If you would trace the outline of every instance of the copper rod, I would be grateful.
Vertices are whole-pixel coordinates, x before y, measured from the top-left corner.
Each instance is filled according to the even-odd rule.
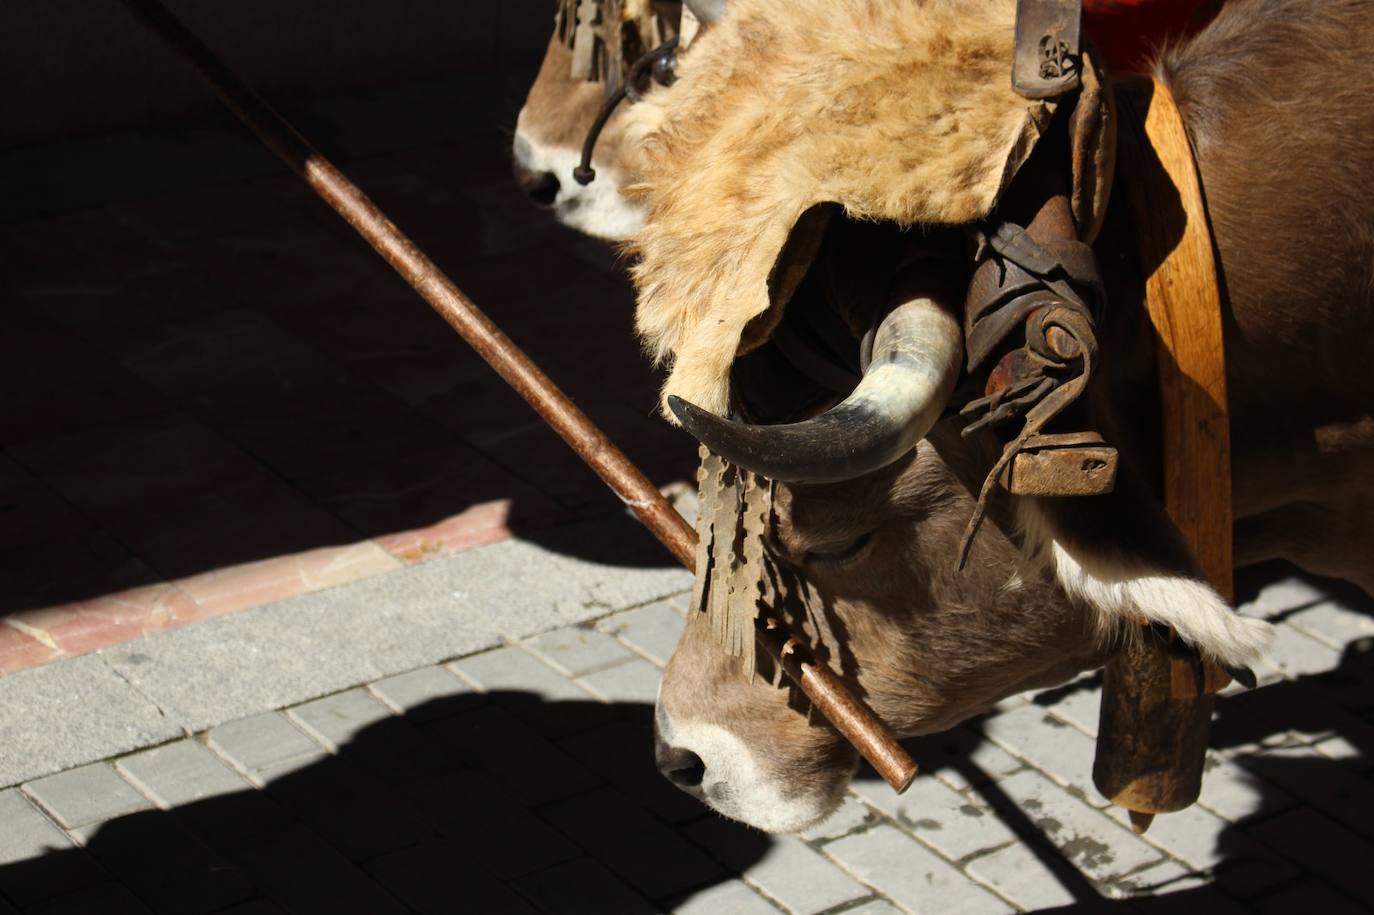
[[[567,442],[668,550],[689,570],[694,569],[696,532],[659,491],[582,411],[404,234],[362,192],[252,90],[158,0],[121,0],[135,17],[184,56],[210,83],[226,106],[370,244],[501,377]],[[899,793],[906,788],[916,773],[916,766],[886,727],[865,705],[855,698],[829,668],[816,663],[796,644],[759,625],[759,642],[775,658],[817,709]]]

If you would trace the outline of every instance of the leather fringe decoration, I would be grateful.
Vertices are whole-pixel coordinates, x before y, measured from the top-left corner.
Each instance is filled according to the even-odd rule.
[[[755,669],[755,622],[759,612],[764,574],[763,538],[768,512],[768,490],[764,481],[702,448],[699,471],[698,544],[693,600],[694,609],[707,613],[714,638],[727,654],[741,659],[751,678]]]

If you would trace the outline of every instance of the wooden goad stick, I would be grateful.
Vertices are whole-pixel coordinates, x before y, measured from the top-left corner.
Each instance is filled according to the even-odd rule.
[[[228,108],[370,244],[578,454],[686,568],[694,569],[696,533],[646,477],[572,401],[351,182],[242,81],[157,0],[121,0],[137,19],[178,51],[205,77]],[[776,659],[820,714],[834,726],[897,792],[904,791],[914,777],[917,767],[883,723],[849,691],[827,666],[816,663],[801,644],[761,618],[756,629],[757,642]]]

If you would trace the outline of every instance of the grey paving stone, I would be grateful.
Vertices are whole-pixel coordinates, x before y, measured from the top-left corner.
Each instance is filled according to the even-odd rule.
[[[760,849],[757,837],[744,832],[739,826],[717,818],[709,818],[686,828],[684,832],[695,842],[789,911],[809,915],[870,895],[871,891],[800,840],[789,836],[775,836]]]
[[[0,892],[21,906],[105,880],[106,875],[84,851],[75,847],[70,838],[17,789],[0,791],[0,880]]]
[[[800,837],[808,841],[824,841],[841,837],[871,824],[876,818],[873,811],[851,794],[847,794],[838,809],[824,821],[800,833]]]
[[[1261,659],[1254,666],[1254,672],[1262,684],[1267,684],[1281,678],[1294,678],[1333,670],[1340,665],[1340,650],[1309,636],[1286,624],[1280,623],[1274,627],[1274,637]]]
[[[1303,802],[1357,831],[1374,839],[1374,824],[1370,820],[1370,811],[1374,811],[1374,782],[1351,770],[1330,760],[1309,746],[1267,749],[1263,752],[1236,758],[1239,764],[1270,782],[1277,784]]]
[[[1334,601],[1327,600],[1288,616],[1286,622],[1306,634],[1321,641],[1338,650],[1356,639],[1374,636],[1374,620],[1368,615],[1368,611],[1347,607]]]
[[[1256,593],[1254,599],[1238,608],[1247,615],[1269,618],[1278,616],[1326,601],[1329,595],[1316,582],[1299,576],[1286,576],[1265,581]]]
[[[110,764],[103,761],[24,784],[23,790],[40,804],[64,827],[71,830],[112,819],[133,812],[152,808],[152,803],[122,778]]]
[[[1313,745],[1314,750],[1330,759],[1358,766],[1366,759],[1366,755],[1361,748],[1344,737],[1338,735],[1320,741]]]
[[[0,821],[6,825],[0,832],[0,866],[10,864],[52,852],[74,847],[69,838],[45,816],[17,789],[0,790]]]
[[[605,619],[598,625],[602,630],[619,638],[660,666],[665,665],[675,649],[685,625],[682,613],[678,606],[679,600],[671,599],[652,603]]]
[[[1263,915],[1290,915],[1295,912],[1318,912],[1322,915],[1356,915],[1360,913],[1368,913],[1369,909],[1359,904],[1320,881],[1309,879],[1273,893],[1255,903],[1256,909]]]
[[[1115,900],[1130,900],[1146,911],[1191,915],[1196,912],[1204,912],[1208,915],[1252,915],[1254,909],[1226,895],[1212,881],[1212,875],[1199,874],[1174,861],[1166,861],[1158,865],[1139,871],[1113,881],[1103,887],[1104,894]]]
[[[212,797],[248,790],[254,787],[201,743],[193,739],[186,739],[116,760],[116,769],[143,793],[164,807],[173,807]]]
[[[7,787],[31,779],[172,739],[184,733],[177,723],[163,716],[155,704],[124,680],[97,656],[87,654],[0,677],[0,787]]]
[[[1295,877],[1295,871],[1290,865],[1251,839],[1234,826],[1211,812],[1195,805],[1181,811],[1157,816],[1142,839],[1159,848],[1196,870],[1200,871],[1224,867],[1229,871],[1228,881],[1234,883],[1242,879],[1247,886],[1259,891],[1280,884]],[[1129,827],[1128,813],[1120,808],[1113,807],[1107,812],[1124,827]]]
[[[539,809],[539,814],[641,893],[654,900],[674,896],[724,876],[723,870],[709,857],[615,790],[600,789]]]
[[[1105,807],[1109,802],[1096,791],[1091,775],[1096,749],[1095,741],[1077,729],[1056,718],[1045,709],[1035,704],[1029,704],[993,717],[986,722],[983,732],[1009,752],[1024,759],[1062,785],[1076,789],[1084,800],[1096,807]]]
[[[690,524],[695,525],[698,508],[698,494],[694,484],[685,482],[682,487],[671,493],[669,498],[674,507]]]
[[[1158,864],[1113,880],[1108,886],[1109,896],[1120,899],[1147,896],[1157,897],[1176,892],[1192,890],[1208,884],[1208,878],[1174,860],[1165,860]]]
[[[594,771],[606,782],[614,785],[662,821],[669,824],[677,824],[701,818],[703,811],[701,803],[675,787],[657,771],[653,758],[651,713],[646,709],[640,714],[622,715],[602,726],[581,731],[558,742],[560,748]]]
[[[874,900],[856,907],[843,910],[845,915],[900,915],[900,910],[887,901],[879,899]]]
[[[137,814],[83,827],[74,831],[83,841],[87,852],[101,863],[104,869],[155,911],[207,915],[252,897],[255,892],[246,873],[188,832],[178,816],[162,811],[145,811]]]
[[[1262,779],[1233,760],[1209,753],[1205,767],[1201,791],[1198,804],[1233,823],[1249,818],[1256,818],[1274,813],[1292,806],[1295,802],[1292,797],[1275,785]]]
[[[172,721],[193,732],[269,709],[281,708],[404,671],[489,647],[499,642],[499,604],[474,604],[455,595],[463,580],[441,559],[158,634],[99,652],[127,680],[158,704]]]
[[[967,864],[966,869],[969,874],[991,887],[1000,895],[1028,911],[1072,905],[1079,900],[1049,865],[1026,844],[1017,842],[999,850],[977,858]],[[1098,895],[1094,892],[1085,901],[1092,901]],[[1075,885],[1081,888],[1089,885],[1084,881]]]
[[[217,915],[285,915],[285,911],[271,901],[260,899],[239,904],[216,914]]]
[[[912,839],[891,826],[881,825],[874,829],[832,842],[825,847],[825,852],[863,882],[875,888],[908,911],[916,913],[944,913],[957,912],[963,915],[1013,912],[1011,907]]]
[[[432,844],[428,843],[390,854],[368,863],[367,870],[411,909],[424,915],[449,915],[459,909],[485,915],[535,915],[536,909],[482,866],[460,843]]]
[[[514,882],[512,886],[544,912],[550,915],[604,915],[608,913],[631,915],[651,915],[660,911],[623,883],[596,861],[584,857],[528,876]]]
[[[303,730],[332,752],[337,752],[348,743],[362,730],[393,716],[391,710],[362,686],[299,705],[287,710],[287,715]]]
[[[902,796],[897,796],[884,784],[863,783],[858,789],[863,797],[948,858],[957,861],[971,854],[1014,841],[1016,836],[977,795],[966,796],[956,792],[938,779],[919,776]]]
[[[1079,800],[1038,772],[1027,770],[1015,774],[997,783],[997,788],[1019,806],[1029,820],[1085,874],[1096,881],[1116,877],[1159,859],[1161,854],[1127,829],[1118,825],[1102,813]]]
[[[972,784],[1001,777],[1023,767],[1024,763],[984,736],[980,731],[986,718],[939,733],[904,742],[921,766],[923,776],[934,775],[957,790],[962,790]],[[861,776],[860,780],[867,781],[877,777]]]
[[[1061,719],[1071,724],[1090,737],[1096,737],[1099,718],[1101,691],[1100,672],[1089,672],[1062,686],[1037,694],[1034,699],[1035,704],[1045,708]]]
[[[577,677],[621,662],[634,657],[633,653],[610,636],[602,632],[581,627],[566,627],[544,633],[526,641],[523,646],[566,676]]]
[[[370,683],[367,688],[397,712],[426,720],[443,715],[456,713],[470,707],[481,700],[471,683],[458,677],[443,666],[431,665]]]
[[[325,755],[324,750],[278,712],[265,712],[258,715],[221,725],[209,731],[206,737],[207,745],[260,785],[271,775],[284,773],[283,766],[309,765]]]
[[[451,760],[449,765],[479,772],[489,785],[502,787],[514,802],[531,806],[572,796],[597,786],[600,782],[591,772],[551,742],[549,732],[535,724],[545,718],[557,719],[561,708],[556,704],[536,709],[540,712],[525,718],[514,709],[492,703],[434,724],[423,735],[433,752],[437,747],[439,759]]]
[[[617,665],[579,678],[578,682],[593,693],[608,702],[617,703],[640,703],[651,707],[655,703],[662,674],[660,669],[642,658],[636,658]]]
[[[463,604],[493,613],[504,635],[517,640],[549,629],[587,621],[691,589],[692,574],[677,566],[662,547],[630,517],[617,513],[541,533],[539,543],[512,540],[428,562],[444,564],[445,573]],[[608,562],[604,564],[576,557],[589,549],[593,545]]]
[[[1374,726],[1356,713],[1331,700],[1331,696],[1322,689],[1295,684],[1284,684],[1281,697],[1276,690],[1271,692],[1276,701],[1265,704],[1265,710],[1288,727],[1286,732],[1304,744],[1314,744],[1337,737],[1357,752],[1374,758]]]
[[[517,647],[504,647],[465,658],[451,664],[450,668],[470,680],[486,692],[509,690],[532,694],[547,701],[588,700],[591,694],[532,655]]]
[[[1374,907],[1374,881],[1370,881],[1370,862],[1374,860],[1374,845],[1332,820],[1313,810],[1301,807],[1257,824],[1248,831],[1259,841],[1297,862],[1365,905]]]
[[[676,915],[777,915],[777,908],[740,880],[727,880],[691,894],[686,898],[670,904],[670,911]]]
[[[26,915],[92,915],[96,913],[103,915],[152,915],[153,911],[124,886],[112,882],[106,883],[59,897],[26,909]]]

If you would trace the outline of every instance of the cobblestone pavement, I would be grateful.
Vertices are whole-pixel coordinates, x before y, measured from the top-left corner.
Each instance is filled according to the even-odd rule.
[[[664,782],[651,765],[651,713],[659,671],[679,632],[688,580],[629,519],[605,512],[612,500],[461,345],[233,125],[100,137],[81,159],[50,148],[5,152],[7,226],[0,234],[8,325],[0,340],[6,418],[0,467],[0,575],[11,630],[50,650],[15,658],[0,681],[0,913],[638,913],[1133,911],[1365,911],[1373,902],[1374,616],[1368,600],[1269,569],[1241,584],[1250,612],[1275,618],[1280,631],[1260,689],[1220,701],[1202,803],[1135,836],[1090,786],[1097,699],[1095,678],[1008,701],[982,719],[910,745],[924,772],[903,797],[863,772],[833,820],[801,837],[772,838],[718,818]],[[504,141],[489,142],[496,115],[461,109],[528,81],[405,91],[303,112],[303,124],[662,483],[691,468],[693,446],[652,419],[656,387],[631,335],[629,292],[598,246],[560,231],[525,205],[509,180]],[[315,578],[276,566],[342,543],[368,574]],[[193,618],[192,626],[124,639]]]
[[[656,775],[651,762],[651,719],[658,675],[684,622],[684,573],[650,567],[651,544],[620,518],[572,533],[644,550],[642,568],[601,566],[522,543],[497,544],[392,573],[376,583],[334,589],[0,678],[0,709],[49,721],[50,748],[12,725],[0,743],[0,773],[21,783],[0,793],[0,913],[503,912],[862,913],[1140,910],[1194,912],[1362,911],[1374,901],[1374,786],[1371,782],[1374,629],[1367,602],[1271,571],[1246,610],[1278,621],[1280,635],[1260,689],[1222,698],[1201,803],[1135,836],[1091,788],[1096,679],[1018,698],[952,732],[911,742],[924,772],[901,798],[865,772],[832,820],[800,837],[769,837],[714,816]],[[330,627],[315,663],[273,672],[296,627]],[[426,593],[470,616],[466,645],[441,639]],[[474,594],[518,565],[530,609],[524,614],[494,593]],[[379,625],[395,643],[432,642],[387,658],[375,635]],[[428,640],[398,610],[435,625]],[[327,619],[310,617],[311,600],[328,610]],[[370,649],[350,653],[343,645],[357,638]],[[440,663],[415,663],[425,649]]]

